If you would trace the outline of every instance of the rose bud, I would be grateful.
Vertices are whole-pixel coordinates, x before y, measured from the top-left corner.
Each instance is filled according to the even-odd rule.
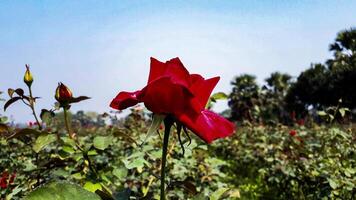
[[[73,98],[71,90],[66,86],[62,83],[59,83],[57,88],[56,91],[55,98],[59,103],[63,103],[67,102]]]
[[[24,81],[28,86],[29,87],[31,86],[33,81],[33,77],[30,71],[29,66],[28,64],[24,65],[26,66],[26,71],[24,77]]]

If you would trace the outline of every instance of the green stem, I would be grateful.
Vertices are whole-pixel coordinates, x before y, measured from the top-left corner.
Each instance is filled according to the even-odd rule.
[[[89,157],[87,152],[80,146],[79,141],[75,138],[73,133],[71,129],[71,127],[69,123],[67,111],[68,109],[64,107],[63,108],[64,117],[66,129],[68,133],[70,138],[74,141],[76,146],[82,153],[84,159],[88,161],[88,164],[91,171],[94,172],[95,175],[98,176],[98,172],[97,171],[93,165]]]
[[[166,163],[167,152],[169,139],[170,130],[174,122],[172,118],[169,116],[167,116],[164,121],[165,127],[164,139],[163,143],[162,156],[161,173],[160,182],[160,200],[165,200],[165,175],[166,169],[165,171]]]
[[[32,94],[32,90],[30,86],[28,86],[29,90],[29,91],[31,102],[28,102],[31,104],[29,104],[32,111],[34,117],[38,126],[39,130],[42,130],[42,127],[37,117],[37,115],[35,111],[34,104],[34,99]]]
[[[70,127],[68,119],[67,108],[64,107],[63,110],[65,123],[66,129],[68,133],[70,138],[73,139],[74,139],[73,134]]]

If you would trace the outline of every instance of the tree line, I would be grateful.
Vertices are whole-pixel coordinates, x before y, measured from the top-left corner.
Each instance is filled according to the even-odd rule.
[[[329,49],[333,56],[324,63],[312,63],[310,67],[299,74],[299,76],[294,80],[291,75],[285,73],[275,72],[265,79],[264,85],[260,86],[257,82],[255,76],[248,74],[243,74],[235,77],[231,84],[233,86],[232,91],[229,96],[229,100],[228,104],[230,108],[229,115],[231,120],[240,121],[246,121],[260,123],[273,123],[277,122],[288,123],[298,120],[302,120],[308,117],[313,118],[317,118],[316,113],[321,110],[330,111],[336,111],[334,109],[349,108],[340,113],[335,112],[333,117],[344,117],[346,111],[350,119],[355,114],[356,104],[356,28],[353,27],[342,31],[338,33],[334,42],[329,45]]]

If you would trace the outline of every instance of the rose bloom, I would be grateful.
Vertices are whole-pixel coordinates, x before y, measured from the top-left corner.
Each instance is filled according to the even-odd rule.
[[[112,101],[110,105],[113,109],[121,110],[135,105],[138,103],[143,102],[148,109],[154,113],[173,116],[176,121],[185,126],[206,142],[209,143],[216,139],[229,136],[234,132],[235,128],[234,124],[217,114],[204,108],[212,92],[220,78],[216,77],[208,79],[204,79],[200,74],[190,74],[178,58],[172,59],[164,63],[152,58],[151,59],[150,71],[147,84],[143,89],[132,92],[120,92]]]
[[[298,133],[297,132],[296,130],[290,130],[289,135],[293,137],[294,136]]]

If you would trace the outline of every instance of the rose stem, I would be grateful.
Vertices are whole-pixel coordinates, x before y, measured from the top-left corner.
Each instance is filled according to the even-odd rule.
[[[162,162],[161,166],[160,189],[160,200],[165,200],[165,172],[166,160],[168,144],[169,138],[170,130],[174,122],[172,118],[169,116],[167,116],[164,120],[165,129],[162,153]]]

